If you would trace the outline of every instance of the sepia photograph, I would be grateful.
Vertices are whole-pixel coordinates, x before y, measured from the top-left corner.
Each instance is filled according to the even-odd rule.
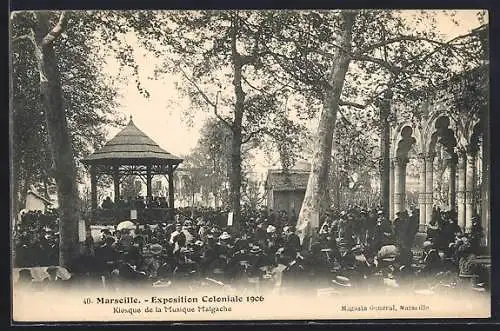
[[[330,9],[326,10],[88,10],[10,11],[9,16],[9,78],[11,289],[12,323],[57,322],[338,320],[460,318],[491,318],[490,110],[489,19],[487,10]]]

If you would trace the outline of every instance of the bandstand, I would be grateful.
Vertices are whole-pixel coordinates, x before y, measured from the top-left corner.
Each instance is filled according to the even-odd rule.
[[[91,211],[90,222],[96,224],[115,223],[131,217],[131,210],[137,210],[137,221],[165,221],[172,216],[171,212],[174,207],[174,172],[183,159],[171,154],[163,149],[136,126],[131,117],[128,125],[100,149],[87,157],[82,161],[89,170],[91,178]],[[136,208],[132,205],[125,207],[121,206],[116,202],[120,200],[120,185],[127,176],[138,176],[146,182],[146,199],[152,199],[152,178],[159,175],[168,177],[168,208]],[[112,209],[104,210],[98,207],[97,194],[97,182],[101,175],[111,176],[113,180],[115,203]]]

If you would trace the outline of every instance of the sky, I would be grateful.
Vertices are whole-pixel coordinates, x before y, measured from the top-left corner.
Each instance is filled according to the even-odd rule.
[[[181,96],[175,87],[174,83],[177,78],[173,76],[165,76],[161,80],[155,81],[147,78],[153,75],[154,68],[159,62],[153,55],[149,55],[138,46],[135,49],[140,71],[141,82],[150,93],[150,98],[146,99],[138,92],[133,78],[121,91],[122,97],[118,100],[119,106],[118,111],[127,116],[133,116],[133,121],[137,126],[154,140],[163,148],[172,154],[181,156],[189,153],[191,149],[195,147],[199,137],[199,131],[204,122],[211,115],[211,111],[207,106],[207,111],[195,111],[193,118],[193,123],[188,123],[184,118],[183,114],[191,108],[189,98]],[[477,11],[463,10],[457,10],[454,18],[459,24],[458,26],[443,15],[437,16],[443,18],[439,20],[438,28],[446,39],[450,39],[459,35],[465,34],[480,25],[476,15]],[[268,162],[262,154],[256,154],[256,171],[263,170],[276,160]],[[117,74],[117,66],[111,59],[104,70],[111,75]],[[112,138],[120,129],[116,128],[109,128],[108,138]],[[130,34],[128,42],[133,45],[137,43],[136,37]],[[403,14],[412,17],[412,11],[408,11]],[[312,128],[317,124],[311,123]]]

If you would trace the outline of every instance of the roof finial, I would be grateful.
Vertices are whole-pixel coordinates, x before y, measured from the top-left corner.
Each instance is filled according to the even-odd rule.
[[[131,114],[130,117],[130,122],[134,122],[131,120],[133,120],[133,116]]]

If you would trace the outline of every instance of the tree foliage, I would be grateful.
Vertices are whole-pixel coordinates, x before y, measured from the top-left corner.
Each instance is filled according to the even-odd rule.
[[[122,123],[123,119],[116,111],[116,99],[120,81],[107,76],[103,72],[106,51],[103,40],[99,33],[101,27],[94,21],[91,12],[72,12],[72,28],[65,31],[54,46],[61,75],[61,83],[65,102],[64,106],[75,153],[76,160],[80,159],[101,146],[105,141],[106,127]],[[34,12],[14,12],[11,18],[11,31],[12,39],[11,46],[13,86],[13,102],[12,106],[13,128],[13,162],[17,182],[29,180],[27,185],[46,182],[53,183],[52,162],[48,148],[47,133],[40,98],[39,74],[35,58],[33,38],[31,30],[36,22]],[[56,24],[58,17],[58,12],[49,12],[50,24]],[[77,161],[80,176],[84,170]]]
[[[250,11],[180,11],[176,12],[135,12],[130,14],[128,19],[133,28],[138,32],[145,46],[159,56],[169,54],[159,72],[178,73],[181,77],[181,82],[178,86],[180,91],[189,96],[194,108],[208,109],[231,131],[231,199],[237,227],[240,211],[240,206],[242,175],[241,163],[242,159],[242,145],[259,143],[265,135],[280,140],[297,131],[292,121],[288,119],[286,108],[282,106],[288,92],[285,84],[278,84],[269,77],[269,67],[263,65],[263,58],[268,55],[263,46],[267,41],[262,29],[267,23],[268,17],[258,12]],[[288,135],[280,134],[284,128]]]
[[[140,179],[135,176],[126,176],[121,183],[120,190],[120,196],[127,200],[130,199],[134,199],[139,196],[141,195],[142,189],[142,185]]]

